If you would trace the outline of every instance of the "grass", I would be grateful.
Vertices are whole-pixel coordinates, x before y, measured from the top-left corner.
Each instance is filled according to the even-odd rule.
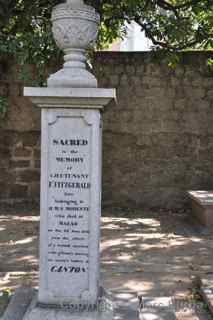
[[[11,295],[11,293],[10,289],[5,289],[1,291],[0,294],[0,317],[3,316],[4,312],[6,309],[9,303]]]

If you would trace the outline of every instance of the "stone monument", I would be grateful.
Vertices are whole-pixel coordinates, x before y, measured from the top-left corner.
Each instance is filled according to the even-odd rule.
[[[48,320],[87,319],[112,318],[112,309],[104,291],[99,282],[99,252],[100,230],[101,200],[101,134],[102,130],[101,111],[115,96],[115,89],[97,89],[97,80],[86,68],[85,50],[95,42],[98,32],[99,16],[93,8],[84,4],[82,0],[68,0],[63,4],[57,5],[53,10],[52,16],[53,34],[57,44],[65,53],[63,69],[48,77],[48,88],[25,88],[24,94],[35,104],[41,108],[42,119],[41,134],[41,200],[40,213],[41,217],[40,230],[40,266],[39,289],[24,315],[23,320]]]

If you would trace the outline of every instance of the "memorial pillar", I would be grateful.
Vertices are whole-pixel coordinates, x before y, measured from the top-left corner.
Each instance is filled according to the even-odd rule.
[[[115,89],[97,89],[97,80],[86,68],[85,50],[95,41],[98,32],[99,16],[92,7],[84,5],[83,1],[71,0],[55,7],[52,14],[53,32],[57,44],[65,53],[63,69],[48,77],[48,88],[25,88],[24,93],[35,104],[41,108],[42,119],[41,134],[41,198],[40,213],[41,217],[40,228],[40,272],[38,298],[36,304],[29,309],[24,319],[69,319],[67,313],[62,315],[64,306],[95,304],[103,297],[103,291],[100,287],[99,278],[99,251],[101,204],[101,176],[102,130],[101,113],[104,108],[115,96]],[[62,310],[55,317],[51,316],[58,308]]]

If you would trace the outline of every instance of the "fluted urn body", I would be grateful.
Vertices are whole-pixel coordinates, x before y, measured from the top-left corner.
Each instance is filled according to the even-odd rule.
[[[65,52],[63,69],[52,75],[48,80],[48,86],[53,87],[97,87],[97,80],[86,68],[86,59],[85,54],[87,49],[95,43],[97,37],[100,18],[95,9],[84,4],[83,1],[71,0],[66,2],[68,3],[58,5],[53,9],[52,16],[52,27],[54,38],[58,47]]]

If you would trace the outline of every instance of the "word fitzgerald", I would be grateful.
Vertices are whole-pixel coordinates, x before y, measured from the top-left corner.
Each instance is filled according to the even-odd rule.
[[[63,188],[61,189],[65,188],[65,189],[67,188],[76,189],[74,188],[79,189],[89,189],[91,188],[91,184],[90,183],[86,183],[70,182],[54,181],[49,181],[49,188]]]

